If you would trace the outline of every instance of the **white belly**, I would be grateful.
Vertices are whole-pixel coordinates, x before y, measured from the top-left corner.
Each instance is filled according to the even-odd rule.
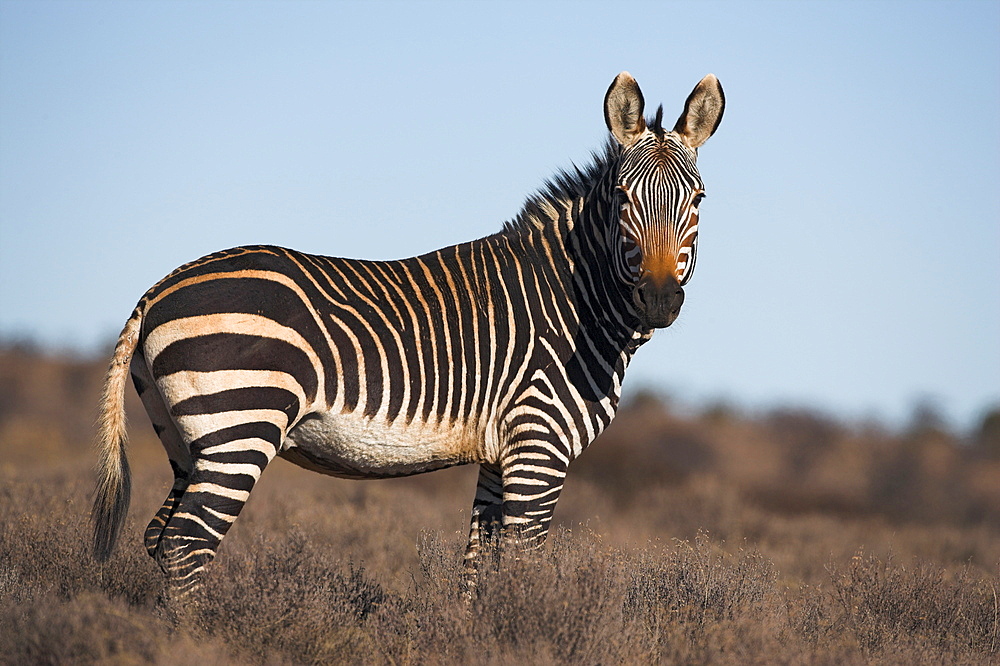
[[[279,455],[301,466],[331,475],[355,478],[377,478],[409,475],[465,463],[482,461],[482,438],[457,425],[412,423],[407,424],[400,419],[390,424],[357,414],[326,414],[305,420],[290,431]]]

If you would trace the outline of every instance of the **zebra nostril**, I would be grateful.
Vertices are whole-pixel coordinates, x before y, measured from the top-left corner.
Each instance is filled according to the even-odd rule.
[[[680,301],[683,301],[683,290],[675,284],[675,288],[672,292],[669,285],[659,284],[651,275],[646,274],[637,281],[633,290],[633,298],[637,307],[644,310],[659,306],[665,306],[672,307],[679,294]]]
[[[648,288],[649,290],[649,281],[647,277],[642,277],[633,289],[633,302],[641,314],[648,310],[650,306]]]
[[[678,311],[682,305],[684,301],[685,296],[683,288],[677,287],[670,302],[671,310]]]

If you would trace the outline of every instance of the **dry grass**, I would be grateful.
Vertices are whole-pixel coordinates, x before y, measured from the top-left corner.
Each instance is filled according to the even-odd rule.
[[[747,418],[722,409],[684,418],[650,397],[636,400],[572,470],[546,549],[518,557],[503,552],[485,566],[474,601],[463,602],[458,574],[475,477],[472,467],[386,482],[346,482],[306,472],[279,461],[269,468],[212,567],[204,593],[182,607],[164,600],[164,580],[141,546],[141,529],[166,495],[170,473],[134,396],[130,396],[136,493],[123,540],[110,562],[99,567],[87,553],[93,456],[90,440],[101,366],[6,349],[0,355],[0,663],[390,663],[535,664],[688,663],[750,664],[997,663],[1000,575],[1000,471],[992,439],[966,443],[935,429],[896,434],[845,425],[801,411]]]

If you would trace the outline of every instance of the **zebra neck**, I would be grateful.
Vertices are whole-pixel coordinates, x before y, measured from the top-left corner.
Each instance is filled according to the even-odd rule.
[[[568,378],[587,400],[617,402],[625,369],[638,347],[650,338],[651,331],[643,330],[631,304],[629,289],[615,276],[608,231],[609,179],[602,174],[591,181],[587,192],[552,192],[529,201],[517,224],[508,227],[500,234],[513,249],[512,256],[535,275],[542,292],[537,306],[548,326],[535,326],[563,338],[571,351],[567,365]]]

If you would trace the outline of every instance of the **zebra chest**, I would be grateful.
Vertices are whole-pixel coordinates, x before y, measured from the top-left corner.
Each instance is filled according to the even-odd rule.
[[[481,457],[481,442],[462,428],[447,424],[388,422],[358,414],[319,414],[300,423],[289,432],[279,455],[300,466],[329,475],[351,478],[382,478],[411,475],[475,461]]]

